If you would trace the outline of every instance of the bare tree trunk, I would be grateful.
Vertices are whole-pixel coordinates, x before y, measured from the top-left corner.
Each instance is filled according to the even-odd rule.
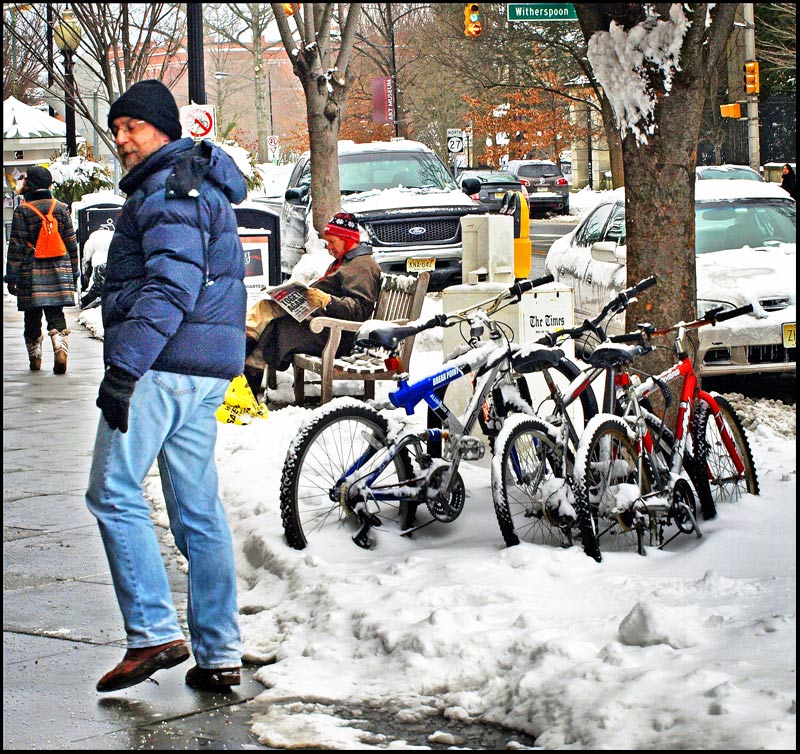
[[[305,93],[310,148],[311,188],[314,227],[320,235],[325,225],[335,213],[341,211],[340,185],[338,161],[338,139],[342,112],[352,80],[352,74],[349,70],[357,25],[363,7],[358,3],[349,4],[345,18],[343,5],[336,6],[339,10],[338,24],[341,35],[336,39],[335,58],[331,32],[334,4],[322,3],[292,4],[295,9],[292,15],[295,32],[290,31],[289,21],[281,4],[271,3],[282,41]]]
[[[720,60],[732,29],[736,4],[716,4],[710,16],[708,4],[650,4],[576,4],[580,25],[591,52],[593,43],[607,55],[609,45],[622,52],[617,70],[609,70],[605,56],[598,54],[595,73],[615,110],[616,124],[628,122],[622,137],[622,155],[624,168],[627,236],[627,280],[630,285],[652,274],[658,275],[658,284],[627,310],[627,327],[646,320],[663,327],[696,316],[696,286],[694,194],[698,139],[708,81]],[[662,24],[662,32],[676,41],[679,23],[683,22],[679,56],[669,60],[645,57],[634,64],[635,56],[626,55],[632,46],[625,36],[632,28],[645,35]],[[623,93],[612,94],[622,80],[646,88],[653,111],[627,112]],[[669,351],[659,351],[649,360],[648,369],[661,370],[673,362]],[[607,34],[613,22],[617,36]],[[636,49],[647,48],[640,41]]]

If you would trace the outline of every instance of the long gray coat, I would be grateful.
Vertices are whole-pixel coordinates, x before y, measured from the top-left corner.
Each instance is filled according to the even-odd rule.
[[[360,244],[346,254],[339,268],[318,280],[311,285],[333,296],[324,311],[317,310],[316,314],[359,322],[369,319],[373,313],[380,287],[381,270],[372,255],[372,247],[366,244]],[[284,316],[269,322],[259,340],[259,346],[262,350],[264,361],[278,371],[283,371],[289,367],[295,352],[320,356],[329,337],[327,332],[317,334],[310,331],[307,320],[299,323],[292,316]],[[336,355],[348,354],[352,348],[355,336],[351,333],[344,333]]]

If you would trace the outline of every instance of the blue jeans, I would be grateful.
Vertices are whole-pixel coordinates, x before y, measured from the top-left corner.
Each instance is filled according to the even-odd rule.
[[[222,402],[229,381],[150,370],[138,380],[130,405],[128,433],[111,430],[102,415],[98,427],[86,499],[89,510],[97,518],[126,630],[128,648],[142,648],[184,638],[178,620],[148,501],[143,496],[142,482],[157,458],[170,526],[177,545],[189,562],[188,623],[196,663],[204,668],[238,667],[241,663],[242,648],[238,626],[237,587],[231,535],[219,494],[214,454],[217,430],[214,412]]]

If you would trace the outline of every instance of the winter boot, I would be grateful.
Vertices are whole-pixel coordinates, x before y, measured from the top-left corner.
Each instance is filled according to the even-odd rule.
[[[68,336],[71,330],[65,329],[60,331],[53,329],[48,332],[52,341],[54,353],[54,359],[53,374],[63,374],[67,372],[68,343]]]
[[[33,341],[26,339],[25,341],[28,353],[30,370],[37,371],[41,369],[42,355],[42,348],[43,336],[40,336],[37,340]]]

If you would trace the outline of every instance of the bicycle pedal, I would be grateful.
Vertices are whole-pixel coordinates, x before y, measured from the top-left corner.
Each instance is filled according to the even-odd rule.
[[[472,461],[477,460],[481,460],[484,456],[486,451],[486,447],[480,438],[470,436],[466,436],[461,438],[459,445],[462,460]]]

